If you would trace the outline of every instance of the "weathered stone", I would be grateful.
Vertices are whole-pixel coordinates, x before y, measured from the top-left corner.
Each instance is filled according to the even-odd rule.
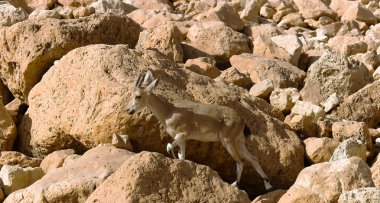
[[[245,1],[244,9],[242,10],[240,14],[240,18],[244,21],[249,24],[254,24],[258,23],[258,19],[260,8],[265,2],[264,0],[249,0]]]
[[[336,36],[339,31],[343,25],[343,23],[341,22],[335,22],[330,24],[329,24],[321,27],[316,30],[317,33],[320,33],[328,37],[332,37]]]
[[[183,20],[183,15],[172,13],[162,12],[152,9],[137,9],[128,14],[127,16],[140,25],[141,27],[146,29],[151,28],[155,26],[160,23],[166,22]]]
[[[282,17],[281,21],[277,24],[278,26],[286,28],[295,27],[305,27],[308,25],[299,13],[290,13]]]
[[[227,69],[221,72],[221,73],[216,79],[215,77],[215,81],[219,82],[223,82],[227,84],[233,84],[244,88],[247,89],[252,86],[252,82],[249,76],[249,75],[246,74],[241,72],[234,67],[231,67]]]
[[[17,8],[12,5],[8,3],[1,3],[0,6],[0,25],[3,26],[10,26],[18,22],[28,19],[28,14],[21,8]]]
[[[122,0],[99,0],[89,5],[94,8],[95,8],[95,12],[98,13],[107,13],[117,15],[126,15],[137,9],[135,7],[131,5],[126,3]]]
[[[321,103],[322,107],[324,107],[324,110],[326,113],[330,111],[334,108],[339,105],[340,102],[338,97],[336,93],[331,94],[328,98],[327,98],[325,102]]]
[[[23,168],[30,167],[39,167],[42,160],[41,159],[29,157],[19,152],[15,151],[2,151],[0,157],[0,165],[7,165],[23,167]]]
[[[334,18],[336,17],[336,13],[332,10],[321,0],[294,0],[294,2],[297,6],[301,14],[305,19],[309,19],[309,18],[313,19],[317,19],[321,16],[328,16]]]
[[[331,0],[331,4],[330,2],[329,7],[337,13],[339,17],[343,16],[350,6],[351,6],[356,3],[354,1],[346,0]]]
[[[77,19],[80,18],[89,16],[95,13],[95,8],[90,6],[88,7],[79,7],[73,10],[73,17]]]
[[[341,53],[342,54],[349,56],[354,55],[359,53],[363,53],[367,52],[368,46],[362,39],[358,37],[342,36],[335,36],[328,41],[328,46],[333,49]]]
[[[58,2],[59,4],[64,6],[79,7],[84,7],[91,4],[92,3],[96,1],[97,0],[57,0],[57,4]]]
[[[290,112],[290,111],[298,100],[300,100],[301,97],[296,88],[286,88],[282,89],[280,88],[276,88],[271,94],[269,100],[270,100],[270,104],[275,108],[286,114],[286,113]]]
[[[139,32],[139,26],[129,18],[109,15],[93,15],[93,16],[76,20],[70,20],[62,21],[55,19],[31,19],[16,24],[8,28],[4,28],[0,29],[0,43],[1,47],[0,64],[0,76],[16,98],[26,101],[29,92],[35,84],[39,82],[42,76],[50,67],[54,61],[60,58],[72,49],[90,44],[104,43],[105,44],[120,44],[118,43],[128,44],[133,48],[138,40]]]
[[[374,16],[372,12],[357,2],[349,6],[348,8],[342,17],[342,20],[351,21],[355,20],[364,22],[368,24],[376,24],[377,22],[377,18]]]
[[[14,191],[22,189],[27,187],[32,184],[36,181],[40,179],[45,175],[41,168],[38,167],[34,168],[30,167],[24,168],[22,168],[18,166],[4,165],[1,169],[0,173],[0,177],[2,181],[3,190],[5,195],[8,195],[14,192]]]
[[[308,102],[301,101],[297,101],[291,110],[291,112],[292,114],[303,115],[311,118],[313,122],[317,122],[319,118],[323,118],[325,115],[325,113],[321,107]]]
[[[246,35],[252,37],[252,39],[256,39],[261,35],[271,37],[282,34],[278,27],[275,26],[270,24],[261,24],[259,25],[251,25],[253,26],[246,27],[245,31]]]
[[[47,18],[60,19],[61,17],[61,15],[55,10],[37,10],[33,11],[29,16],[29,19],[42,19]]]
[[[303,141],[305,145],[305,152],[306,157],[311,164],[321,163],[324,162],[328,162],[333,154],[335,149],[339,146],[339,142],[331,138],[325,137],[319,138],[313,137],[309,137],[311,138],[308,138]]]
[[[301,42],[296,35],[279,35],[271,38],[271,40],[275,43],[280,47],[286,50],[290,55],[291,56],[290,63],[296,66],[298,66],[298,62],[302,51],[302,44]]]
[[[265,5],[261,7],[259,12],[260,16],[263,16],[264,18],[271,19],[276,12],[276,10],[268,6],[265,6]]]
[[[332,51],[326,51],[318,60],[309,67],[304,86],[300,93],[304,101],[312,102],[316,104],[326,100],[330,95],[336,92],[339,100],[343,101],[345,98],[359,90],[367,84],[371,82],[371,78],[367,69],[356,61],[351,60],[345,56]]]
[[[338,203],[355,203],[374,202],[380,202],[380,188],[372,187],[363,187],[365,188],[360,188],[345,192],[341,194],[338,200]]]
[[[354,156],[361,158],[365,161],[366,161],[366,146],[364,142],[355,138],[351,138],[344,140],[335,150],[330,160],[330,162],[334,161],[338,161],[342,160],[347,159]]]
[[[253,53],[254,55],[266,57],[275,59],[279,59],[283,61],[292,62],[292,56],[283,48],[279,46],[268,37],[266,36],[261,35],[257,37],[259,38],[254,39],[254,46]]]
[[[45,10],[49,9],[53,7],[57,0],[10,0],[9,2],[16,7],[20,7],[26,11],[26,12],[30,13],[34,10]]]
[[[48,202],[84,202],[88,197],[101,183],[121,166],[133,153],[110,146],[98,146],[88,151],[79,158],[62,167],[50,171],[38,181],[26,188],[12,193],[6,199],[3,203],[9,203],[18,202],[22,203],[33,202],[39,202],[43,201]]]
[[[320,119],[319,118],[316,124],[317,124],[318,133],[318,137],[332,137],[332,125],[335,121],[329,118],[325,118],[327,117]]]
[[[125,149],[129,151],[133,151],[133,147],[130,142],[129,137],[128,135],[118,135],[114,134],[112,138],[112,145],[118,148]]]
[[[352,157],[341,161],[331,162],[326,162],[312,165],[302,170],[298,176],[295,182],[279,201],[279,203],[290,202],[301,202],[306,199],[310,202],[337,202],[341,194],[347,191],[364,187],[371,187],[375,186],[371,177],[371,172],[369,166],[360,158],[356,157]]]
[[[274,203],[278,202],[278,201],[282,196],[282,195],[286,193],[286,190],[278,189],[280,190],[276,190],[263,195],[261,195],[255,198],[251,203]]]
[[[380,78],[380,68],[378,67],[373,73],[373,77],[375,80],[379,80]]]
[[[191,42],[190,44],[191,48],[197,50],[198,54],[193,53],[192,54],[188,47],[184,49],[186,58],[194,58],[202,56],[211,56],[215,58],[217,64],[223,64],[228,63],[231,56],[250,52],[248,45],[248,38],[243,34],[234,31],[230,28],[222,25],[213,26],[213,21],[205,22],[201,24],[195,24],[189,29],[187,37]]]
[[[380,157],[378,154],[371,166],[371,171],[372,177],[376,187],[380,187]]]
[[[74,18],[73,13],[74,8],[72,7],[63,7],[61,6],[54,9],[58,12],[62,19],[72,19]]]
[[[188,59],[184,65],[184,68],[188,69],[201,75],[204,75],[209,77],[213,79],[217,77],[221,74],[221,71],[217,68],[215,67],[216,63],[216,62],[213,58],[205,57],[199,57],[201,58],[189,59]]]
[[[12,99],[12,95],[8,88],[4,85],[1,79],[0,80],[0,101],[4,104],[8,104]]]
[[[269,97],[274,89],[274,87],[273,83],[270,79],[266,79],[266,80],[261,81],[258,83],[252,86],[249,92],[250,95],[261,98],[266,99]]]
[[[286,115],[284,122],[289,125],[289,127],[293,130],[298,134],[300,138],[304,139],[310,137],[315,137],[317,134],[317,127],[315,123],[316,122],[313,122],[312,118],[304,115],[296,114],[291,114],[287,116]]]
[[[0,151],[10,151],[13,149],[13,145],[17,135],[17,131],[16,126],[12,118],[8,113],[2,102],[0,100]]]
[[[152,71],[155,77],[160,77],[160,81],[154,93],[162,98],[166,98],[173,102],[192,101],[217,104],[234,108],[245,121],[254,136],[246,137],[247,146],[251,153],[255,155],[275,187],[284,188],[289,186],[295,179],[299,171],[303,168],[304,152],[303,146],[296,134],[281,121],[281,114],[270,106],[266,101],[248,96],[248,91],[234,85],[227,85],[178,67],[177,64],[158,52],[151,50],[141,52],[134,49],[129,49],[127,45],[92,45],[73,50],[66,55],[47,72],[41,81],[33,89],[30,95],[29,108],[19,128],[20,150],[39,156],[44,156],[56,150],[72,148],[78,153],[94,147],[101,143],[110,143],[113,134],[128,134],[135,151],[150,151],[166,153],[166,145],[173,139],[166,134],[155,117],[145,109],[140,114],[129,115],[126,110],[137,76],[148,69]],[[236,164],[220,142],[205,143],[193,141],[187,141],[186,158],[200,164],[207,165],[216,170],[225,181],[232,182],[236,177]],[[260,177],[250,166],[244,168],[241,184],[241,188],[253,195],[258,195],[263,193],[265,189]]]
[[[148,10],[146,9],[150,9],[162,11],[169,12],[173,11],[173,9],[170,1],[168,0],[148,0],[150,1],[142,0],[123,0],[125,3],[130,4],[138,8]]]
[[[361,140],[367,146],[367,150],[370,151],[372,150],[372,139],[371,139],[367,125],[363,122],[348,121],[345,121],[341,122],[337,122],[333,123],[332,128],[332,132],[333,138],[341,142],[347,139],[352,138],[356,140]]]
[[[28,106],[19,99],[15,98],[15,99],[6,105],[5,107],[9,115],[12,117],[13,121],[17,127],[21,122],[22,118],[27,110]]]
[[[272,80],[275,88],[284,88],[293,87],[297,88],[302,82],[306,75],[306,73],[294,66],[289,63],[280,60],[257,56],[250,54],[242,54],[240,55],[235,55],[230,58],[231,65],[239,70],[240,72],[247,73],[250,75],[252,82],[257,83],[263,80],[268,79]]]
[[[50,171],[57,168],[62,167],[64,163],[66,158],[71,155],[74,154],[74,150],[72,149],[69,149],[65,150],[61,150],[53,152],[46,156],[42,161],[40,165],[40,166],[42,169],[46,174]]]
[[[171,23],[161,23],[155,27],[148,29],[144,30],[140,35],[137,45],[136,44],[136,49],[155,49],[166,55],[171,59],[177,62],[183,62],[183,51],[181,43],[182,39],[181,33],[175,24]]]
[[[375,70],[380,64],[380,57],[376,54],[377,53],[373,51],[369,51],[365,53],[360,53],[350,57],[352,58],[359,61],[365,65],[369,72],[373,74]]]
[[[343,119],[361,122],[365,122],[368,127],[373,127],[377,125],[380,121],[380,96],[378,93],[380,86],[380,81],[378,80],[368,85],[361,89],[357,92],[344,99],[343,103],[341,103],[337,109],[333,111],[333,114],[341,119]]]
[[[86,203],[97,202],[178,202],[242,202],[249,203],[250,201],[246,193],[236,188],[221,180],[217,173],[208,167],[189,161],[183,161],[176,159],[170,159],[158,153],[146,152],[141,152],[128,159],[122,166],[94,191],[86,201]],[[149,187],[145,186],[149,181]]]

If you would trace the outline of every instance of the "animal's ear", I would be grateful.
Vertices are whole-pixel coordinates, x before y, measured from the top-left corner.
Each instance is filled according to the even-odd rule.
[[[159,78],[156,79],[149,84],[144,90],[146,92],[151,92],[157,85],[159,81]]]
[[[145,76],[143,80],[142,85],[144,87],[148,86],[154,79],[152,72],[149,70],[145,73]]]

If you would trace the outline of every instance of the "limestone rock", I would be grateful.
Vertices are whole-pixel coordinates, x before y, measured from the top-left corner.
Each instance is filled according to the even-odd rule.
[[[26,11],[26,12],[30,13],[34,10],[44,10],[49,9],[53,7],[57,0],[10,0],[9,2],[16,7],[20,7]]]
[[[150,1],[142,0],[122,0],[126,3],[134,6],[140,9],[149,9],[158,10],[162,11],[169,12],[173,11],[172,5],[170,1],[168,0],[148,0]]]
[[[305,27],[308,25],[299,13],[290,13],[282,17],[281,21],[277,24],[280,27],[286,28],[295,27]]]
[[[354,3],[350,6],[348,8],[342,17],[342,20],[351,21],[355,20],[364,22],[368,24],[375,24],[377,23],[377,19],[370,10],[361,5],[357,2],[355,3]]]
[[[286,50],[289,54],[291,56],[290,63],[296,66],[298,66],[298,62],[302,51],[302,44],[301,42],[296,35],[279,35],[271,38],[271,40],[275,43],[280,47]]]
[[[380,81],[378,80],[373,83],[366,86],[357,92],[349,96],[341,103],[337,109],[333,111],[333,114],[341,119],[343,119],[361,122],[365,122],[368,127],[373,127],[377,125],[380,121],[380,96],[378,93],[380,86]]]
[[[54,9],[58,12],[62,19],[72,19],[74,18],[73,13],[73,9],[74,11],[75,7],[64,7],[60,6]]]
[[[312,165],[301,171],[295,182],[279,201],[279,203],[288,202],[301,202],[306,199],[310,202],[337,202],[341,194],[345,192],[364,187],[373,187],[374,185],[369,167],[361,158],[355,157],[351,157],[351,158],[335,162],[326,162]]]
[[[301,14],[305,19],[309,19],[309,18],[313,19],[317,19],[322,16],[328,16],[334,18],[336,17],[336,13],[332,10],[321,0],[294,0],[294,2],[297,6]]]
[[[96,13],[107,13],[117,15],[126,15],[137,9],[135,7],[131,5],[126,3],[122,0],[99,0],[89,5],[94,8]]]
[[[2,102],[0,100],[0,151],[9,151],[13,149],[13,145],[17,135],[17,131],[16,126],[12,118],[8,113]]]
[[[317,124],[318,133],[318,137],[332,137],[332,126],[335,121],[333,119],[324,117],[326,118],[318,119]]]
[[[181,33],[176,25],[172,23],[161,23],[155,27],[148,29],[144,30],[140,35],[138,42],[135,49],[155,49],[166,55],[171,59],[177,62],[183,62],[183,51],[181,43],[182,39]]]
[[[333,138],[339,141],[343,141],[347,139],[352,138],[359,140],[361,140],[367,146],[367,150],[370,151],[372,150],[372,141],[367,125],[363,122],[348,121],[345,121],[341,122],[337,122],[333,123],[332,128],[332,132]]]
[[[250,78],[247,74],[241,72],[234,67],[231,67],[227,69],[221,72],[221,73],[216,79],[215,77],[215,81],[219,82],[219,81],[223,82],[227,84],[233,84],[244,88],[247,89],[252,85],[252,82]]]
[[[337,161],[347,159],[354,156],[361,158],[365,161],[366,161],[366,146],[364,142],[360,140],[358,140],[354,138],[350,138],[345,140],[344,140],[335,150],[330,160],[330,162],[333,161]]]
[[[64,163],[66,158],[71,155],[74,154],[74,150],[70,149],[66,149],[68,150],[61,150],[53,152],[46,156],[42,161],[40,165],[40,166],[42,169],[46,174],[50,171],[57,168],[62,167]]]
[[[379,202],[380,200],[380,189],[376,187],[365,187],[363,188],[356,189],[349,191],[345,192],[341,194],[338,200],[338,203],[352,203],[371,202]]]
[[[61,17],[61,15],[55,10],[37,10],[33,11],[29,16],[29,19],[42,19],[47,18],[60,19]]]
[[[333,154],[335,149],[339,146],[339,142],[331,138],[325,137],[320,138],[312,137],[311,137],[304,140],[305,147],[306,157],[310,163],[315,164],[324,162],[328,162]]]
[[[266,79],[266,80],[261,81],[258,83],[252,86],[249,92],[250,94],[250,95],[261,98],[265,99],[269,97],[274,89],[274,87],[273,83],[270,79]]]
[[[246,193],[236,188],[221,180],[217,173],[207,166],[199,165],[187,160],[183,161],[168,158],[158,153],[146,152],[142,152],[131,157],[113,174],[93,192],[85,203],[98,202],[133,202],[137,201],[146,202],[250,202]],[[149,187],[145,186],[149,182]]]
[[[111,146],[98,146],[88,151],[79,158],[71,162],[63,167],[52,170],[38,181],[26,188],[12,193],[6,198],[5,203],[18,202],[22,203],[31,202],[38,202],[43,201],[39,198],[43,197],[45,202],[84,202],[88,197],[103,181],[120,167],[122,163],[132,156],[132,153],[122,149],[118,149]]]
[[[37,158],[29,157],[19,152],[15,151],[3,151],[1,152],[0,161],[0,165],[7,165],[16,166],[24,168],[29,167],[39,167],[42,160]]]
[[[94,15],[90,17],[74,20],[61,21],[56,19],[32,19],[21,22],[7,28],[0,29],[0,44],[2,48],[0,58],[0,76],[16,98],[26,101],[29,92],[36,83],[38,83],[42,76],[50,67],[53,62],[60,58],[72,49],[90,44],[95,44],[99,43],[112,44],[124,43],[134,47],[138,39],[139,31],[138,25],[128,18],[109,15]]]
[[[91,4],[92,3],[96,1],[97,0],[57,0],[57,4],[58,2],[59,4],[64,6],[79,7],[84,7]]]
[[[272,92],[269,99],[272,106],[277,109],[284,113],[286,113],[290,112],[290,111],[298,100],[300,100],[301,97],[297,89],[295,88],[287,88],[281,89],[283,88],[277,88]]]
[[[95,13],[95,8],[90,6],[88,7],[79,7],[73,10],[73,17],[77,19],[80,18],[89,16]]]
[[[289,52],[288,52],[283,48],[279,46],[268,37],[266,36],[260,35],[258,38],[254,39],[254,46],[253,53],[254,55],[266,57],[275,59],[279,59],[283,61],[292,62],[292,57]]]
[[[260,8],[260,13],[259,11],[260,16],[263,16],[264,18],[271,19],[276,12],[276,10],[268,6],[265,5]]]
[[[339,100],[343,101],[347,97],[360,89],[370,82],[372,82],[368,71],[366,68],[356,61],[351,60],[345,56],[332,51],[326,51],[320,58],[309,67],[307,76],[305,80],[305,84],[300,93],[304,101],[311,102],[318,104],[323,101],[324,101],[332,94],[336,91]]]
[[[335,36],[328,41],[328,46],[333,49],[341,53],[342,54],[349,56],[354,55],[359,53],[363,53],[367,52],[368,46],[362,39],[358,37],[342,36]]]
[[[12,101],[12,95],[8,88],[3,84],[2,80],[0,80],[0,102],[1,102],[5,105]]]
[[[200,57],[198,58],[192,59],[188,59],[184,65],[184,68],[188,69],[201,75],[204,75],[209,77],[213,79],[217,77],[221,74],[221,71],[217,68],[215,67],[216,63],[216,61],[212,58],[204,57]]]
[[[351,6],[356,3],[354,1],[346,0],[331,0],[329,7],[336,12],[339,17],[340,15],[340,17],[344,15],[350,6]]]
[[[10,4],[6,3],[1,3],[0,6],[0,25],[3,26],[10,26],[18,22],[28,19],[28,14],[21,8],[17,8]]]
[[[34,168],[30,167],[24,168],[22,168],[18,166],[4,165],[1,169],[0,174],[0,179],[1,177],[4,193],[6,195],[8,195],[14,192],[14,191],[22,189],[27,187],[35,182],[44,176],[44,173],[41,168],[38,167]]]
[[[316,124],[315,123],[310,116],[303,115],[291,113],[290,115],[286,116],[284,122],[293,130],[298,134],[300,138],[305,138],[303,139],[310,137],[315,137],[317,134],[318,133]]]
[[[380,159],[378,154],[372,165],[371,166],[371,171],[372,177],[376,187],[380,187]]]
[[[246,35],[252,37],[252,39],[256,39],[261,35],[269,37],[273,37],[274,36],[279,35],[282,33],[279,28],[273,25],[269,24],[261,24],[259,25],[253,25],[246,28],[245,31]]]
[[[258,23],[258,17],[260,9],[260,7],[266,2],[262,0],[248,0],[246,1],[245,2],[244,9],[242,10],[240,14],[240,18],[249,24],[253,24]]]
[[[334,108],[338,105],[339,105],[340,102],[338,97],[336,93],[334,93],[330,95],[325,102],[321,103],[321,104],[324,108],[324,110],[326,113],[333,109]]]
[[[46,73],[41,81],[33,89],[30,95],[29,108],[19,128],[20,150],[42,157],[56,150],[73,148],[78,154],[101,143],[111,143],[112,134],[128,134],[135,151],[147,150],[166,154],[166,145],[173,140],[164,131],[157,120],[148,110],[144,110],[139,114],[129,115],[126,110],[137,76],[148,69],[152,71],[154,76],[160,77],[160,82],[155,90],[155,94],[162,98],[167,98],[173,102],[192,101],[217,104],[232,107],[241,115],[254,135],[246,138],[247,147],[257,158],[274,185],[283,188],[288,187],[295,179],[299,171],[303,168],[304,152],[303,146],[296,134],[281,121],[281,115],[269,105],[265,100],[249,97],[248,91],[234,85],[227,85],[178,67],[177,64],[158,52],[151,50],[141,52],[134,49],[129,49],[127,45],[93,45],[76,49],[68,53]],[[207,165],[216,170],[225,181],[232,182],[236,177],[236,167],[235,162],[224,148],[220,142],[205,143],[193,141],[187,141],[186,158],[200,164]],[[261,179],[252,167],[245,167],[242,178],[241,187],[249,193],[258,195],[263,193],[265,189]]]
[[[373,77],[375,80],[379,80],[380,78],[380,68],[377,68],[373,73]]]
[[[159,24],[160,23],[166,22],[183,20],[183,16],[179,14],[169,13],[152,9],[137,9],[128,14],[127,16],[140,25],[141,27],[146,29],[151,28]]]
[[[306,75],[306,73],[294,66],[289,63],[280,60],[257,56],[250,54],[242,54],[240,55],[235,55],[230,58],[231,65],[239,70],[240,72],[247,73],[250,75],[252,82],[257,83],[263,80],[268,79],[272,80],[275,88],[284,88],[293,87],[297,88],[302,82]]]
[[[266,193],[268,194],[261,195],[255,198],[251,203],[274,203],[278,202],[278,201],[282,196],[284,194],[288,191],[280,189],[272,192]]]
[[[112,145],[118,148],[125,149],[129,151],[133,151],[133,147],[130,142],[129,137],[128,135],[118,135],[114,134],[112,138]]]
[[[211,56],[215,58],[217,64],[221,64],[228,63],[231,56],[250,52],[248,45],[248,38],[243,34],[237,32],[228,27],[221,25],[217,25],[213,26],[213,21],[205,22],[201,24],[195,24],[189,29],[187,37],[191,42],[190,47],[184,50],[187,57],[184,58],[193,58],[201,56]],[[195,49],[202,53],[194,54],[196,53],[191,53],[191,49]]]
[[[313,122],[317,122],[319,118],[323,118],[325,115],[325,113],[321,107],[308,102],[301,101],[297,101],[291,110],[291,112],[292,114],[303,115],[311,118]]]
[[[20,126],[19,125],[21,122],[22,118],[27,110],[28,108],[28,106],[19,99],[17,98],[14,99],[14,100],[8,103],[5,107],[8,113],[12,118],[16,126]]]

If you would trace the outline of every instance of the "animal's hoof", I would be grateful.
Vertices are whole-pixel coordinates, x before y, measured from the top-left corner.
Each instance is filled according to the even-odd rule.
[[[238,188],[238,184],[236,180],[235,182],[232,183],[231,186]]]
[[[266,191],[271,192],[269,191],[273,191],[273,187],[272,186],[269,182],[270,181],[264,180],[264,184],[266,189]]]
[[[171,154],[172,148],[172,146],[169,142],[167,145],[167,151],[170,155]]]

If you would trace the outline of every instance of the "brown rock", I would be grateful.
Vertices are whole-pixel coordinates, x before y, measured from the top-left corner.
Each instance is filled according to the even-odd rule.
[[[280,60],[257,56],[250,54],[242,54],[240,55],[235,55],[230,58],[231,65],[236,68],[240,71],[244,73],[249,73],[252,81],[256,83],[266,79],[272,79],[275,88],[284,88],[293,87],[297,88],[302,82],[306,75],[306,73],[294,66],[289,63]]]
[[[97,0],[57,0],[57,3],[63,6],[80,7],[84,7],[91,4],[92,3],[96,1]]]
[[[308,202],[337,202],[340,195],[344,192],[364,187],[373,187],[374,185],[368,165],[361,159],[357,157],[354,157],[336,162],[327,162],[311,165],[313,166],[307,167],[301,171],[295,182],[279,201],[279,203],[290,202],[302,202],[301,200],[308,199]]]
[[[290,62],[292,64],[296,66],[298,66],[298,62],[302,51],[302,44],[301,42],[296,35],[279,35],[271,38],[272,41],[280,47],[286,50],[291,57]]]
[[[184,49],[185,53],[185,58],[195,58],[201,56],[211,56],[215,58],[217,64],[223,64],[228,63],[231,56],[250,52],[248,45],[248,38],[243,34],[234,31],[230,28],[222,25],[215,25],[212,20],[211,22],[205,22],[201,24],[195,24],[189,29],[187,37],[191,41],[190,46],[195,49],[202,53],[197,56],[193,56],[190,51],[186,48]]]
[[[28,106],[19,99],[15,98],[15,99],[6,105],[5,107],[8,113],[12,118],[16,126],[20,126],[19,125],[21,122],[22,118],[27,110]]]
[[[305,27],[308,25],[299,13],[290,13],[282,17],[281,21],[278,24],[278,26],[286,28],[295,27]]]
[[[79,158],[71,162],[63,167],[52,170],[38,181],[26,188],[12,193],[6,198],[5,203],[9,203],[18,202],[22,203],[31,202],[41,202],[41,196],[45,202],[84,202],[93,191],[109,176],[119,168],[121,164],[127,160],[133,154],[130,152],[110,146],[99,146],[88,151]]]
[[[61,17],[61,15],[55,10],[36,10],[34,11],[29,15],[29,19],[40,19],[49,18],[60,19]]]
[[[299,11],[304,18],[307,19],[311,18],[312,19],[317,19],[321,16],[328,16],[334,18],[336,17],[336,13],[332,10],[321,0],[294,0],[294,2],[297,6],[299,10]]]
[[[367,125],[363,122],[348,121],[344,121],[342,122],[337,122],[333,123],[332,128],[332,134],[334,139],[339,141],[341,142],[347,139],[352,138],[359,140],[360,140],[366,144],[368,152],[372,150],[372,141]]]
[[[376,187],[380,187],[380,159],[378,154],[371,166],[371,172],[374,183]]]
[[[134,6],[140,9],[149,9],[162,11],[169,12],[173,11],[173,9],[171,1],[167,0],[148,0],[150,1],[142,0],[125,0],[125,2]]]
[[[318,104],[325,101],[332,94],[336,92],[340,101],[342,101],[348,96],[354,93],[371,81],[370,75],[367,69],[359,63],[350,59],[345,56],[333,51],[326,51],[318,60],[309,67],[307,76],[305,80],[305,84],[300,93],[304,101],[306,101]]]
[[[318,119],[317,124],[318,133],[318,137],[332,137],[332,125],[334,122],[333,120],[325,117],[326,118]]]
[[[5,165],[18,166],[23,168],[30,167],[39,167],[42,160],[41,159],[29,157],[19,152],[15,151],[2,151],[1,154],[0,159],[0,163],[1,165]]]
[[[10,3],[16,7],[20,7],[26,11],[26,12],[30,13],[34,10],[39,10],[39,9],[43,10],[52,8],[56,2],[58,0],[10,0]]]
[[[12,99],[12,95],[8,88],[3,84],[2,80],[0,80],[0,101],[4,104],[8,104]]]
[[[10,4],[3,1],[0,5],[0,25],[3,26],[10,26],[18,22],[28,19],[28,14],[21,8],[17,8]]]
[[[183,161],[168,158],[158,153],[146,152],[142,152],[131,157],[112,175],[94,191],[86,201],[87,203],[94,202],[174,202],[250,202],[246,193],[222,181],[216,172],[206,166],[200,165],[190,161]],[[149,187],[145,186],[149,182]]]
[[[38,82],[54,61],[60,58],[72,49],[82,46],[99,43],[112,44],[124,43],[134,47],[138,39],[139,31],[138,25],[128,18],[109,15],[94,15],[90,17],[74,20],[61,21],[54,19],[41,19],[27,20],[16,24],[8,28],[4,28],[0,29],[0,44],[3,49],[1,49],[0,62],[0,74],[4,81],[15,97],[16,97],[26,102],[30,89]]]
[[[370,10],[369,10],[358,3],[357,2],[349,6],[349,7],[346,11],[342,17],[342,20],[350,21],[354,21],[353,20],[365,22],[367,24],[375,24],[377,23],[377,19]]]
[[[254,46],[253,53],[254,55],[266,57],[275,59],[279,59],[283,61],[291,62],[292,60],[292,56],[283,48],[279,46],[268,37],[266,36],[260,35],[258,38],[254,39]]]
[[[271,94],[274,89],[274,87],[273,83],[270,79],[266,79],[266,80],[261,81],[258,83],[257,83],[251,87],[249,93],[250,95],[264,99],[267,99]]]
[[[17,135],[17,130],[12,118],[8,113],[6,109],[3,105],[1,101],[0,102],[0,151],[10,151],[13,149],[13,145]]]
[[[268,194],[261,195],[255,198],[251,203],[277,203],[278,201],[282,196],[284,194],[288,191],[280,189],[272,192],[266,193]]]
[[[73,17],[77,19],[82,17],[86,17],[91,15],[95,13],[95,8],[90,6],[88,7],[79,7],[73,10]]]
[[[149,29],[144,30],[140,35],[138,42],[135,49],[155,49],[166,55],[171,59],[177,62],[183,62],[183,51],[181,43],[182,39],[182,36],[178,28],[175,24],[171,23],[161,23],[154,27]]]
[[[179,14],[170,13],[164,12],[157,12],[157,10],[151,9],[137,9],[128,14],[127,16],[137,23],[142,27],[146,29],[151,28],[159,24],[160,23],[182,20],[183,16]]]
[[[282,34],[281,33],[281,31],[276,26],[269,24],[262,24],[258,25],[254,25],[247,27],[246,28],[245,33],[253,39],[257,39],[260,35],[271,37]]]
[[[64,163],[66,158],[71,155],[74,154],[74,150],[70,149],[66,149],[68,150],[61,150],[53,152],[46,156],[42,161],[40,165],[40,166],[42,169],[46,174],[50,171],[57,168],[62,167]]]
[[[254,24],[258,23],[258,19],[259,13],[261,6],[266,2],[262,0],[248,0],[246,1],[245,2],[244,9],[242,10],[240,14],[240,18],[244,21],[249,24]]]
[[[217,77],[221,74],[221,71],[215,67],[216,63],[216,62],[213,58],[203,57],[199,57],[201,58],[192,59],[188,59],[184,65],[184,68],[188,69],[201,75],[204,75],[209,77],[213,79]]]
[[[261,7],[260,10],[260,16],[261,16],[267,19],[272,19],[273,16],[276,12],[276,10],[268,6],[265,5]]]
[[[313,122],[312,118],[304,115],[296,114],[291,114],[287,116],[286,115],[284,122],[293,130],[299,135],[299,137],[304,139],[310,137],[315,137],[317,134],[317,127],[315,123],[316,122]]]
[[[364,40],[358,37],[342,36],[336,36],[331,38],[330,38],[327,45],[331,48],[347,56],[355,55],[355,54],[368,52],[367,51],[368,47],[367,43],[363,41]]]
[[[142,52],[132,49],[125,45],[110,46],[106,45],[93,45],[73,50],[64,57],[51,69],[44,76],[40,83],[36,85],[31,93],[28,113],[24,116],[23,123],[20,127],[20,147],[25,151],[38,156],[44,156],[54,151],[62,149],[73,148],[77,153],[102,143],[110,143],[112,134],[128,134],[135,151],[141,151],[145,150],[166,153],[166,144],[172,140],[163,130],[157,120],[147,110],[132,116],[126,113],[126,109],[136,77],[142,72],[150,69],[156,77],[160,77],[160,82],[155,91],[158,96],[173,101],[195,101],[203,103],[213,103],[234,108],[243,118],[255,136],[249,136],[246,141],[248,149],[256,156],[275,187],[287,187],[294,181],[299,171],[303,168],[304,150],[300,141],[296,134],[277,118],[281,118],[279,113],[263,100],[254,98],[248,96],[248,91],[233,85],[229,86],[181,68],[158,52],[150,50]],[[225,181],[232,182],[236,177],[236,167],[235,162],[220,143],[202,143],[188,140],[186,158],[201,164],[207,165],[216,170]],[[249,193],[258,195],[264,191],[264,186],[260,178],[251,167],[246,167],[243,173],[241,185]]]
[[[75,7],[64,7],[60,6],[54,9],[58,12],[62,19],[72,19],[74,18],[73,13],[73,9],[74,11]]]
[[[286,114],[287,112],[288,114],[298,100],[300,100],[301,97],[296,88],[286,88],[282,89],[280,88],[276,88],[271,94],[269,100],[270,100],[270,104],[275,108]]]
[[[124,149],[129,151],[133,152],[133,147],[131,143],[128,135],[118,135],[114,134],[112,137],[112,145],[118,148]]]
[[[354,1],[346,0],[331,0],[331,4],[330,2],[329,7],[337,13],[339,17],[343,16],[350,6],[351,6],[356,3]]]
[[[339,198],[338,201],[338,203],[351,203],[370,202],[379,202],[380,200],[380,188],[372,187],[364,187],[366,188],[361,188],[342,193]]]
[[[246,74],[239,71],[234,67],[231,67],[227,69],[221,72],[221,73],[216,79],[215,77],[215,81],[219,82],[223,82],[227,84],[232,84],[248,89],[252,86],[252,82],[249,76],[249,75]]]
[[[305,148],[305,153],[306,157],[310,163],[315,164],[317,163],[328,162],[333,154],[335,149],[339,146],[340,142],[330,138],[325,137],[321,138],[311,137],[304,140]]]

